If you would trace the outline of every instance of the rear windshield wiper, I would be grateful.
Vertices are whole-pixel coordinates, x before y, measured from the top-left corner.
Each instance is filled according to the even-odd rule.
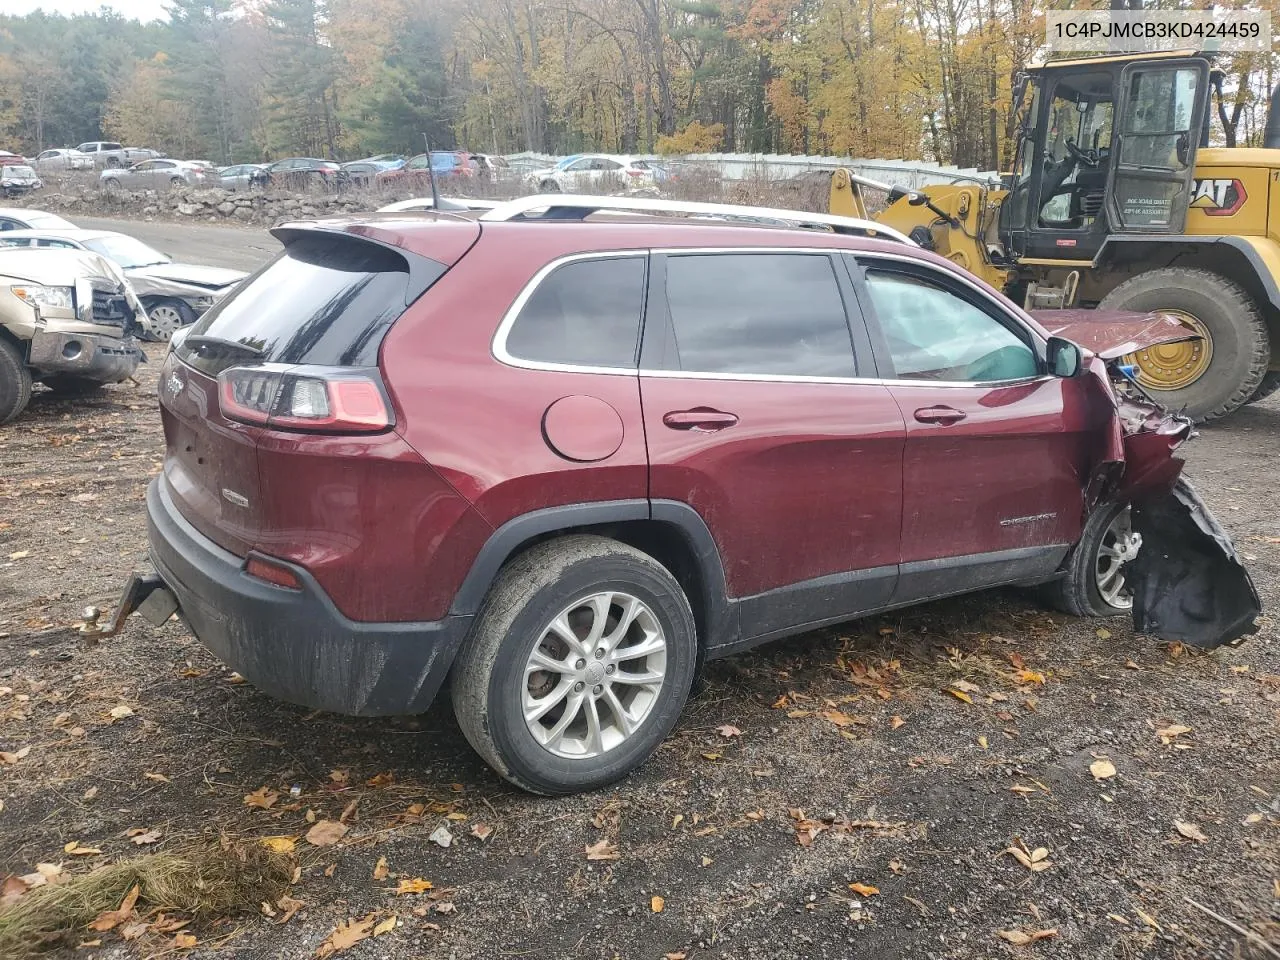
[[[182,345],[203,346],[209,346],[233,350],[255,358],[261,358],[264,354],[264,350],[245,343],[208,335],[189,335],[182,339]]]

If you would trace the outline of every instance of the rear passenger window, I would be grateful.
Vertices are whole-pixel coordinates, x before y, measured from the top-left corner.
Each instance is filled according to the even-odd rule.
[[[635,368],[642,311],[646,258],[634,256],[580,260],[558,267],[539,283],[515,320],[506,340],[507,352],[515,358],[533,361],[589,366]]]
[[[720,254],[712,255],[670,255],[666,261],[666,289],[679,369],[693,372],[834,377],[855,377],[854,356],[842,298],[830,258],[820,254]]]

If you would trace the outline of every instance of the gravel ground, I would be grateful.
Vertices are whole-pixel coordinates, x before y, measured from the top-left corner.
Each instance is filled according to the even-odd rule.
[[[201,838],[285,837],[299,868],[289,896],[302,903],[200,922],[176,934],[72,931],[56,956],[310,957],[349,918],[386,931],[350,947],[347,957],[721,958],[1280,957],[1280,670],[1273,624],[1239,648],[1206,654],[1133,636],[1126,621],[1080,622],[1047,611],[1019,592],[984,594],[815,633],[714,664],[675,732],[643,769],[611,791],[550,801],[514,792],[469,752],[444,702],[419,719],[364,721],[308,712],[272,701],[229,673],[174,621],[159,631],[140,621],[97,648],[80,649],[74,627],[86,603],[110,607],[127,572],[145,561],[144,487],[162,463],[155,385],[159,348],[138,380],[75,403],[39,391],[28,413],[0,435],[0,751],[0,835],[0,877],[60,862],[65,875]],[[1188,447],[1188,472],[1247,557],[1268,609],[1280,602],[1280,496],[1272,479],[1280,452],[1280,403],[1263,402],[1210,429]],[[342,821],[348,831],[336,845],[314,846],[304,836],[322,820]],[[397,885],[421,878],[432,889],[397,895]],[[429,839],[443,825],[454,837],[447,849]],[[1239,929],[1192,906],[1194,899]]]

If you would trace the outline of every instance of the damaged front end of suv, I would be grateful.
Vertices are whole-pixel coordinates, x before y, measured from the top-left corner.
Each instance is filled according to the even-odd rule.
[[[1258,629],[1256,619],[1262,611],[1259,595],[1236,549],[1190,482],[1181,475],[1184,462],[1175,452],[1195,434],[1192,419],[1168,411],[1139,385],[1125,359],[1142,348],[1199,337],[1171,317],[1082,311],[1044,311],[1034,315],[1047,329],[1093,352],[1085,375],[1094,386],[1099,409],[1107,410],[1112,426],[1093,462],[1093,472],[1086,490],[1086,513],[1105,503],[1129,503],[1132,528],[1141,547],[1125,559],[1124,580],[1131,594],[1134,632],[1207,649],[1237,645]]]

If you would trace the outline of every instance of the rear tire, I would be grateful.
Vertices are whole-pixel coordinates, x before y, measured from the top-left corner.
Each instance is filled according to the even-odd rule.
[[[7,424],[16,418],[27,407],[32,389],[32,376],[16,346],[0,337],[0,425]]]
[[[506,780],[533,793],[560,795],[601,788],[628,775],[653,753],[677,721],[692,686],[697,658],[696,630],[688,600],[674,577],[653,558],[629,546],[600,536],[574,535],[536,545],[508,564],[494,581],[471,635],[455,662],[451,679],[453,707],[462,731],[474,749]],[[653,648],[651,653],[632,659],[624,654]],[[657,678],[648,684],[634,679],[643,674]],[[617,629],[626,610],[632,611],[621,630]],[[572,646],[561,631],[572,628]],[[535,661],[564,669],[539,668]]]
[[[1122,546],[1115,541],[1126,533],[1133,536],[1128,520],[1128,503],[1107,503],[1098,506],[1087,521],[1079,541],[1068,556],[1065,577],[1044,586],[1045,599],[1053,607],[1077,617],[1114,617],[1128,614],[1132,608],[1132,600],[1123,580],[1123,565],[1136,556],[1137,550],[1129,539]],[[1119,586],[1121,597],[1112,591]]]
[[[542,181],[539,185],[539,192],[544,193],[558,193],[562,192],[560,186],[556,181],[549,179]]]
[[[1251,404],[1266,398],[1270,396],[1278,390],[1280,390],[1280,372],[1274,371],[1270,371],[1265,374],[1262,380],[1252,395],[1246,403]]]
[[[167,342],[176,330],[194,322],[196,318],[194,310],[182,300],[171,298],[164,298],[145,301],[144,305],[146,309],[151,330],[144,338],[153,342]]]
[[[1142,312],[1167,310],[1180,311],[1196,318],[1208,330],[1213,346],[1208,368],[1194,381],[1179,389],[1150,391],[1157,400],[1174,411],[1182,410],[1199,423],[1223,417],[1248,401],[1263,380],[1270,358],[1269,336],[1264,319],[1253,299],[1240,285],[1214,272],[1197,268],[1166,268],[1147,271],[1119,285],[1098,304],[1099,309],[1125,310]]]

